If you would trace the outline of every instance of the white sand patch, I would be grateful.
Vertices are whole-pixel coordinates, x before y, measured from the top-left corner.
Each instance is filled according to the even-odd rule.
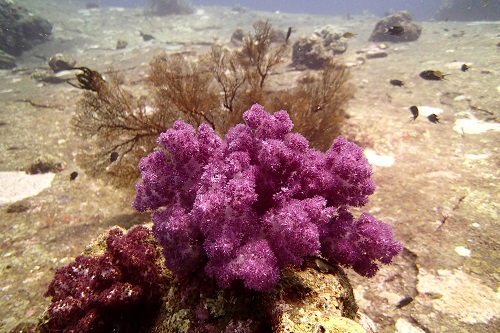
[[[483,122],[477,119],[471,115],[471,118],[456,119],[454,127],[453,125],[453,130],[461,134],[478,134],[486,132],[491,130],[496,131],[500,131],[500,124],[498,123]]]
[[[492,155],[490,154],[466,154],[463,156],[467,159],[472,160],[480,160],[487,159]]]
[[[55,175],[54,173],[39,174],[33,175],[29,175],[23,172],[0,172],[0,205],[15,202],[25,198],[31,197],[37,195],[43,190],[51,186],[51,183]]]
[[[462,246],[459,246],[455,248],[455,252],[459,255],[465,257],[470,257],[471,255],[471,250],[468,249]]]
[[[394,157],[392,156],[383,155],[379,155],[374,151],[370,149],[366,149],[365,151],[364,149],[364,155],[372,166],[373,165],[384,167],[389,167],[393,165],[395,161]]]
[[[403,318],[399,318],[396,323],[396,332],[401,333],[424,333],[426,332],[417,327],[413,326],[410,322]]]
[[[424,116],[426,117],[432,114],[434,114],[438,115],[444,112],[444,110],[440,108],[433,107],[427,106],[417,106],[419,111],[419,116]]]

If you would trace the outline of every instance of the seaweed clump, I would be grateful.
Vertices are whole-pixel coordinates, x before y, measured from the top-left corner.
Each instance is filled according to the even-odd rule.
[[[228,129],[241,121],[243,112],[256,102],[268,110],[277,111],[286,108],[295,125],[294,130],[304,135],[310,142],[312,148],[325,151],[329,148],[334,138],[338,136],[346,115],[343,108],[354,92],[349,81],[349,70],[343,63],[333,61],[327,62],[320,71],[307,71],[294,84],[283,89],[278,81],[284,68],[281,64],[288,60],[292,43],[284,34],[274,29],[268,21],[258,21],[253,26],[253,31],[244,37],[240,48],[234,49],[221,45],[213,45],[209,52],[199,57],[188,57],[184,54],[163,54],[155,57],[150,64],[148,96],[135,97],[123,87],[123,79],[114,74],[95,91],[85,91],[72,124],[82,136],[93,139],[80,156],[81,165],[93,175],[104,175],[116,186],[128,186],[138,179],[139,171],[136,167],[140,159],[154,149],[156,138],[177,120],[182,120],[196,127],[206,122],[220,135],[224,135]],[[118,154],[118,158],[110,162],[111,153]]]

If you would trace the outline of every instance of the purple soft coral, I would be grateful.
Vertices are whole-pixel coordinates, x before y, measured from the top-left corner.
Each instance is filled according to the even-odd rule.
[[[154,152],[140,162],[143,181],[138,184],[134,207],[140,211],[152,209],[153,231],[164,249],[167,267],[179,275],[187,274],[204,265],[206,274],[215,278],[221,287],[227,287],[235,280],[242,280],[247,288],[263,291],[269,290],[278,282],[280,269],[287,265],[300,265],[305,256],[322,255],[354,269],[362,275],[373,276],[378,269],[377,262],[390,263],[393,257],[401,251],[402,245],[393,239],[391,227],[365,213],[356,222],[346,209],[350,206],[361,206],[367,203],[369,195],[375,191],[375,185],[371,179],[371,169],[360,148],[342,137],[337,138],[326,153],[311,149],[307,140],[299,134],[291,133],[293,125],[286,111],[279,111],[272,116],[257,104],[243,114],[246,125],[240,124],[230,129],[224,141],[218,137],[208,125],[200,125],[197,134],[193,127],[180,121],[160,136],[158,142],[167,152]]]

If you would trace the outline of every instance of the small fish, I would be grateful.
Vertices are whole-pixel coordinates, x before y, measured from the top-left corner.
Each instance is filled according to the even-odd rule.
[[[119,156],[118,152],[112,152],[110,156],[110,162],[112,163],[116,161],[117,160]]]
[[[481,7],[483,7],[483,8],[489,5],[489,1],[482,1],[481,3]]]
[[[413,116],[413,117],[412,121],[416,120],[417,116],[418,118],[419,112],[418,107],[416,106],[412,106],[409,108]]]
[[[392,79],[388,82],[391,82],[389,83],[395,86],[402,87],[404,86],[404,81],[403,81],[396,79]]]
[[[386,33],[390,34],[388,35],[399,36],[401,35],[405,32],[404,27],[398,25],[394,25],[386,29]]]
[[[413,298],[408,296],[402,299],[396,304],[396,308],[401,308],[407,305],[413,301]]]
[[[70,181],[74,181],[78,176],[78,172],[75,171],[71,173],[70,176]]]
[[[290,26],[287,31],[286,38],[285,37],[285,42],[289,42],[288,41],[290,37],[292,32],[292,28]]]
[[[440,123],[438,116],[435,114],[430,114],[427,118],[429,121],[435,124],[436,123]]]
[[[342,37],[350,39],[348,38],[352,38],[356,36],[357,34],[349,32],[344,32],[346,33],[342,34]]]
[[[140,35],[143,39],[145,41],[149,41],[155,39],[155,37],[151,35],[147,34],[145,34],[141,31],[139,31]]]
[[[461,67],[461,71],[464,72],[468,71],[470,67],[471,66],[466,65],[468,64],[463,64]]]
[[[445,74],[439,71],[431,70],[427,70],[420,73],[420,77],[427,80],[431,80],[438,81],[443,80],[446,78],[444,77],[451,74]]]

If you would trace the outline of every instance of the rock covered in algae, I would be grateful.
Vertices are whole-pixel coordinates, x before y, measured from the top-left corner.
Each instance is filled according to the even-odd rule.
[[[357,321],[357,308],[351,286],[346,275],[340,267],[332,265],[320,258],[308,258],[305,269],[298,271],[287,270],[283,272],[283,277],[275,292],[274,299],[270,301],[272,308],[273,331],[281,333],[316,332],[357,333],[365,333],[366,331]],[[304,293],[302,298],[296,298],[296,291],[301,289]]]
[[[222,289],[217,286],[216,282],[200,272],[195,272],[187,277],[171,279],[170,273],[165,270],[162,259],[158,256],[151,264],[164,271],[161,285],[158,290],[163,296],[158,312],[147,320],[133,326],[140,332],[163,333],[172,332],[194,332],[213,333],[225,332],[256,333],[263,332],[294,333],[307,332],[368,333],[373,331],[364,329],[360,323],[358,310],[350,283],[342,269],[318,257],[306,257],[302,267],[282,269],[280,281],[269,293],[246,289],[241,281],[235,281],[230,288]],[[110,233],[104,233],[82,252],[88,258],[98,258],[108,253]],[[36,333],[44,333],[50,319],[47,311],[39,323]],[[98,320],[95,332],[103,332],[102,327],[109,328],[112,323],[103,324]],[[113,233],[125,241],[124,230],[114,229]],[[115,326],[129,330],[130,325],[117,322]],[[139,227],[142,232],[146,232],[147,228]]]
[[[331,265],[322,259],[309,257],[301,269],[284,269],[279,283],[271,292],[265,293],[248,290],[237,284],[227,289],[220,289],[211,281],[194,277],[189,281],[174,280],[152,333],[180,332],[277,332],[281,333],[294,332],[314,332],[363,333],[368,332],[356,321],[358,317],[357,308],[350,283],[341,268],[335,265]]]

